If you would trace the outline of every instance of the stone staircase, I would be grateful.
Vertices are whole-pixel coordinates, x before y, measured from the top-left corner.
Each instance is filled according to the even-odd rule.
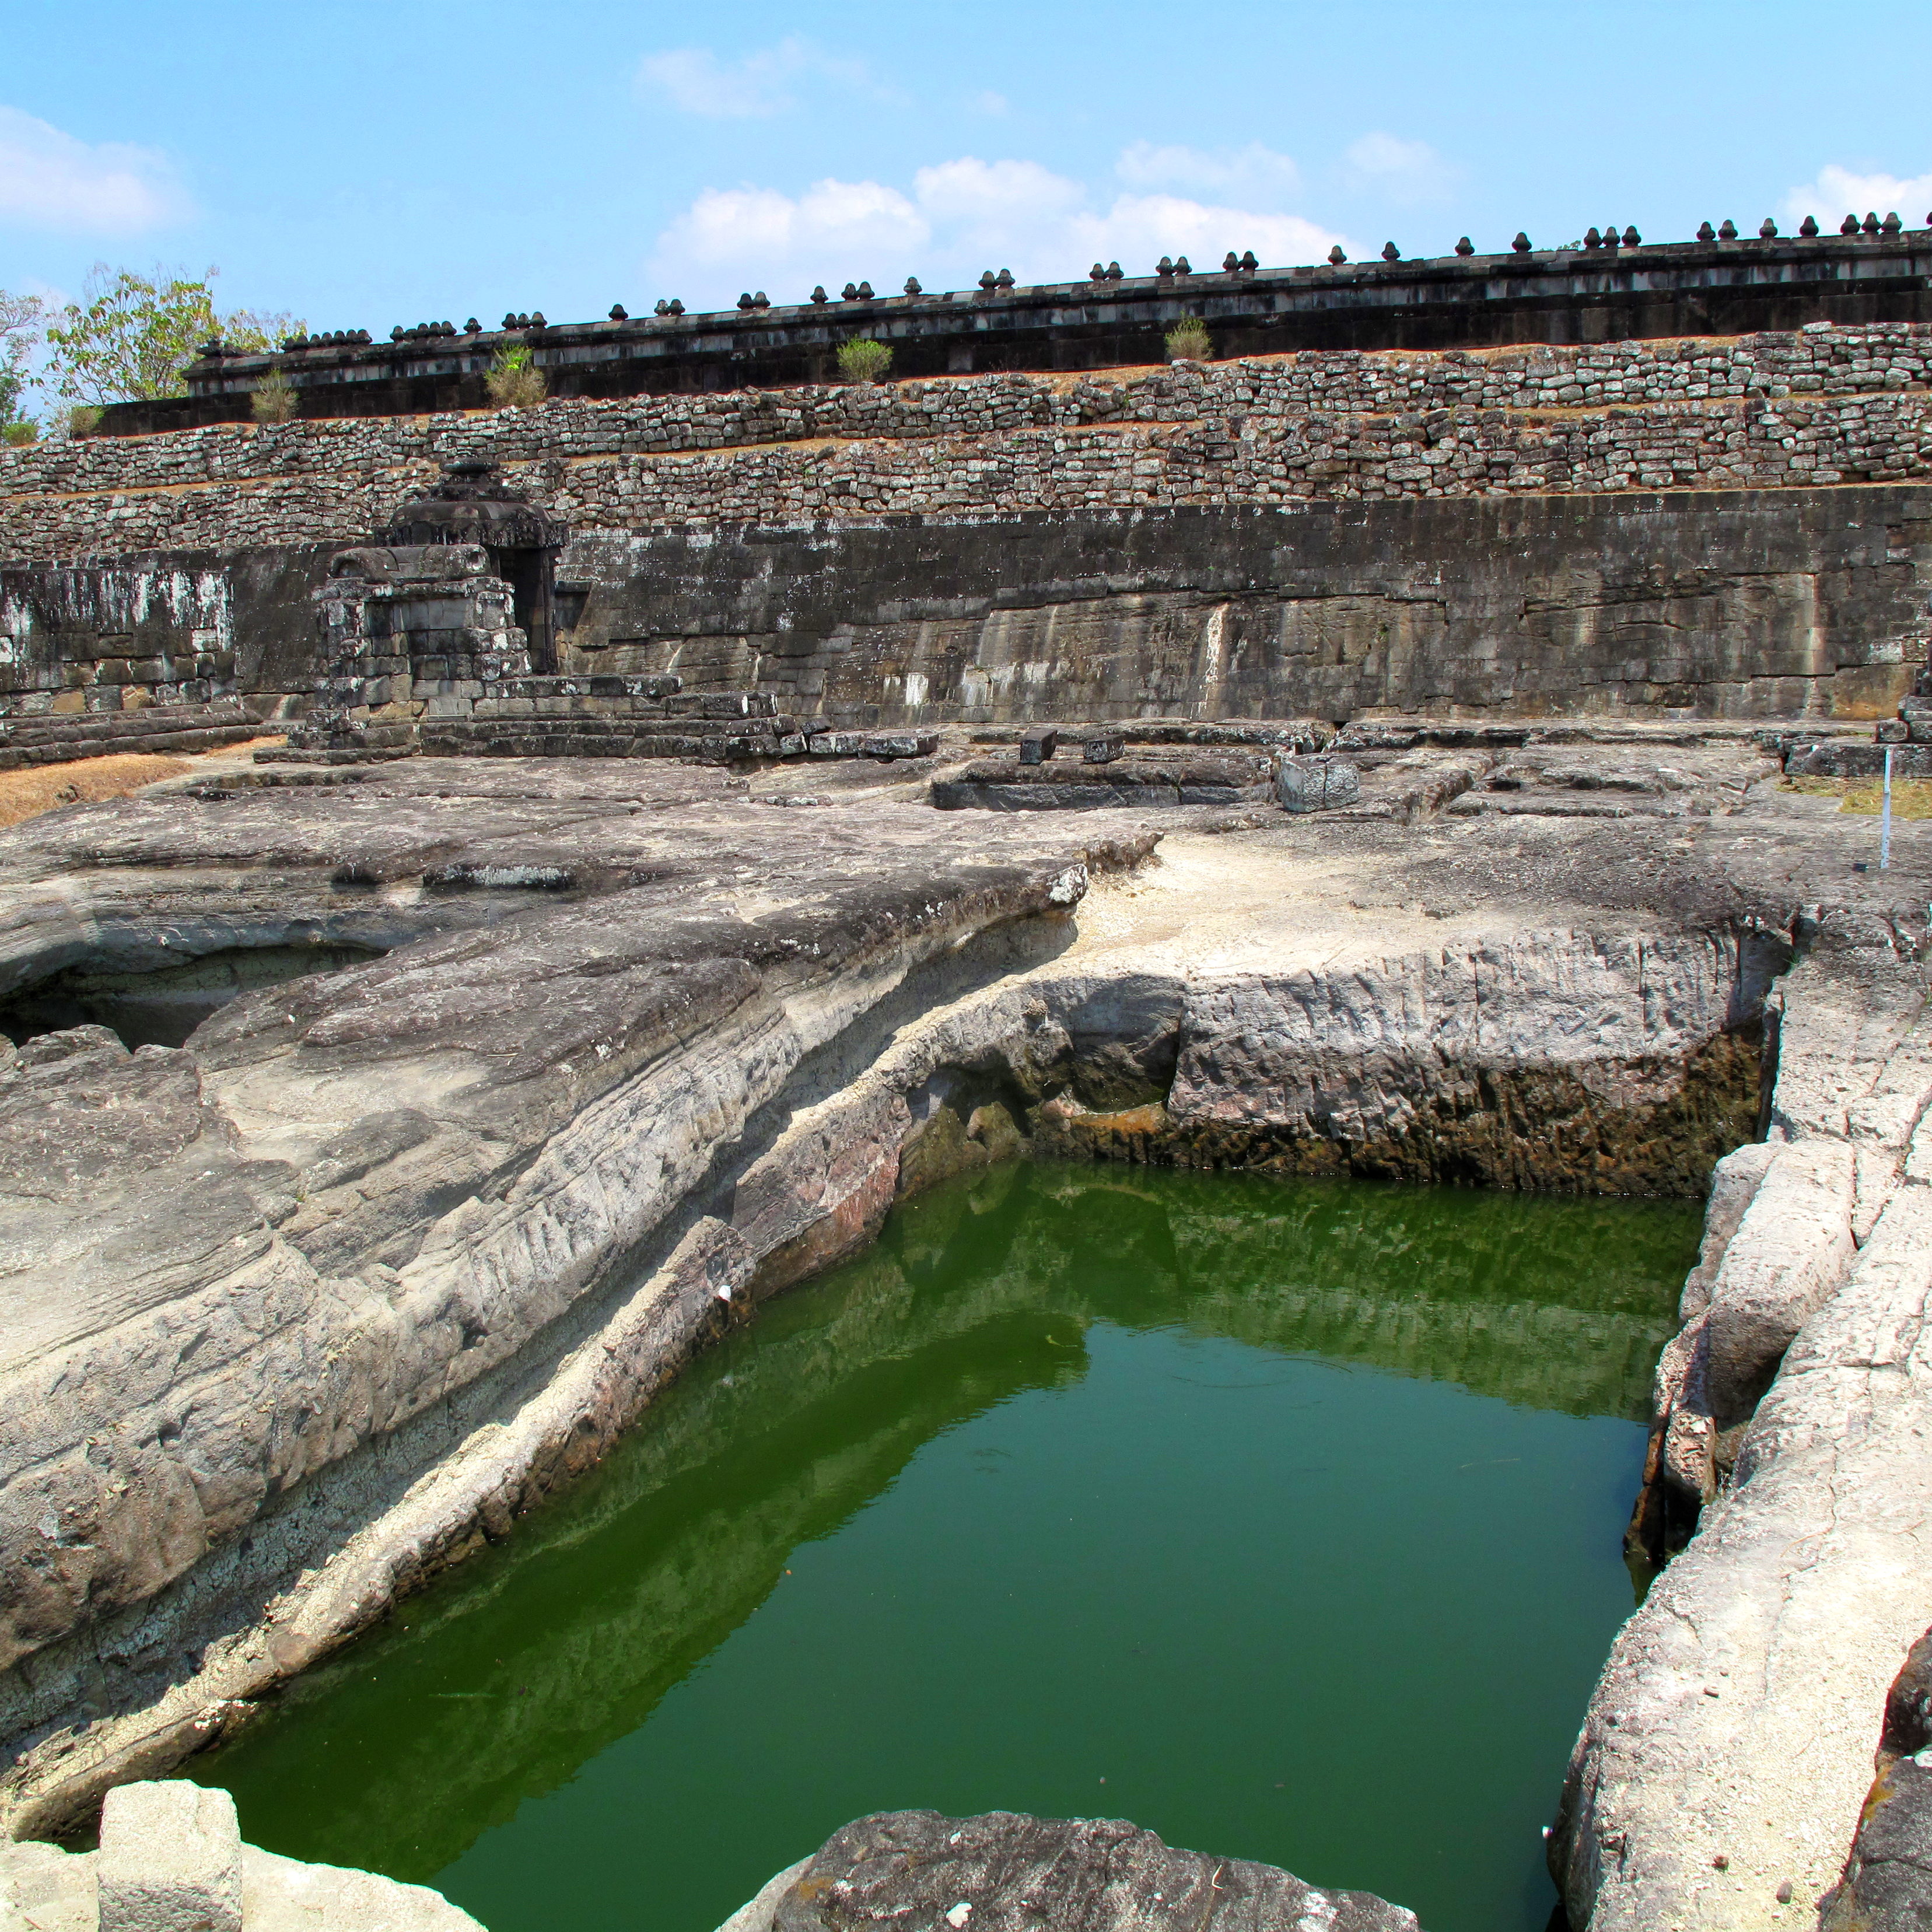
[[[240,742],[276,728],[250,718],[238,700],[200,704],[154,705],[134,711],[16,715],[0,719],[0,770],[70,761],[119,753],[191,754]]]

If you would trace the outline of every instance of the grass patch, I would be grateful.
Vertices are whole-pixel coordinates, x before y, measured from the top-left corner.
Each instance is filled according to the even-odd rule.
[[[1783,780],[1780,788],[1787,792],[1812,796],[1838,796],[1840,811],[1874,816],[1882,811],[1882,779],[1804,777]],[[1894,778],[1892,788],[1894,818],[1903,819],[1932,819],[1932,780]]]

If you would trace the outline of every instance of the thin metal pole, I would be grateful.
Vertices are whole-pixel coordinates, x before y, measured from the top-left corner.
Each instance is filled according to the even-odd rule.
[[[1887,743],[1885,749],[1880,866],[1882,871],[1888,868],[1892,830],[1892,810],[1894,746]]]

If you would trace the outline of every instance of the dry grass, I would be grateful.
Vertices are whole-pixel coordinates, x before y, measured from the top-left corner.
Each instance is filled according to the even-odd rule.
[[[1840,812],[1875,815],[1882,811],[1883,787],[1882,779],[1805,777],[1783,781],[1781,789],[1803,794],[1839,797]],[[1892,789],[1892,815],[1899,819],[1932,819],[1932,781],[1894,778]]]
[[[58,764],[26,767],[0,772],[0,827],[10,826],[68,804],[100,802],[122,796],[163,779],[184,776],[194,770],[194,765],[185,759],[158,754],[123,754]]]
[[[284,743],[282,735],[266,735],[236,745],[187,757],[140,753],[117,754],[85,760],[0,771],[0,830],[13,826],[40,814],[72,804],[100,802],[124,796],[158,782],[191,775],[210,759],[243,758],[257,748]]]

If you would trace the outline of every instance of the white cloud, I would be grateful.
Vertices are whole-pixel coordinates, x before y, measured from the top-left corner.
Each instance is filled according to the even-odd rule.
[[[1845,214],[1898,212],[1907,228],[1926,225],[1928,208],[1932,208],[1932,172],[1906,178],[1882,173],[1860,174],[1834,164],[1822,167],[1814,182],[1792,189],[1784,199],[1784,213],[1794,226],[1808,214],[1815,217],[1827,232],[1836,231]]]
[[[660,273],[675,281],[680,271],[704,276],[714,269],[743,270],[746,279],[780,280],[783,272],[801,272],[803,265],[816,264],[819,279],[830,273],[827,263],[908,256],[927,240],[931,230],[924,217],[905,194],[875,182],[846,183],[829,178],[814,184],[796,199],[764,189],[707,190],[660,236],[656,254]],[[706,287],[722,290],[723,282],[710,274]]]
[[[1240,148],[1205,151],[1178,145],[1160,146],[1142,140],[1124,150],[1116,163],[1115,172],[1129,187],[1143,189],[1190,189],[1270,201],[1294,196],[1300,188],[1300,172],[1293,159],[1254,142]]]
[[[1028,160],[988,161],[968,155],[917,170],[908,192],[879,182],[819,181],[796,196],[758,187],[706,190],[660,236],[650,266],[656,292],[677,295],[694,309],[728,305],[741,288],[764,286],[778,302],[800,301],[815,281],[836,290],[849,280],[868,279],[884,294],[913,272],[931,289],[970,287],[985,268],[1010,268],[1020,284],[1083,280],[1090,262],[1119,260],[1129,274],[1148,274],[1161,255],[1187,254],[1201,272],[1218,268],[1226,251],[1251,249],[1270,266],[1319,260],[1341,236],[1303,217],[1170,194],[1120,193],[1104,205],[1083,184]]]
[[[1009,101],[1004,94],[992,90],[983,90],[974,97],[972,104],[977,112],[992,118],[1005,118],[1010,111]]]
[[[672,50],[648,56],[639,64],[639,87],[663,93],[684,112],[712,118],[770,118],[796,105],[796,86],[814,78],[877,93],[862,62],[832,56],[795,36],[728,63],[708,48]]]
[[[1274,266],[1316,262],[1342,238],[1339,234],[1301,218],[1210,204],[1172,195],[1122,195],[1102,215],[1080,218],[1072,225],[1084,244],[1078,253],[1104,262],[1118,258],[1130,273],[1149,274],[1160,255],[1186,254],[1197,271],[1219,268],[1224,253],[1252,250],[1264,265]]]
[[[179,219],[190,212],[188,200],[165,156],[155,151],[123,143],[88,144],[18,110],[0,106],[0,220],[20,221],[61,230],[117,234],[136,233]]]
[[[1429,144],[1375,130],[1359,137],[1344,152],[1344,173],[1352,186],[1404,202],[1442,199],[1453,181],[1454,171]]]

